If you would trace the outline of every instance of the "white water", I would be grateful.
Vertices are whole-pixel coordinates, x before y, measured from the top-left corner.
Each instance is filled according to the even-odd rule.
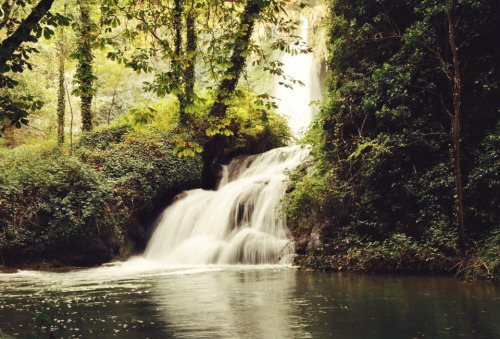
[[[311,123],[318,110],[318,106],[312,102],[322,101],[321,90],[319,77],[319,73],[314,64],[314,60],[313,53],[295,55],[285,54],[280,61],[283,62],[283,73],[293,79],[303,81],[304,87],[298,83],[294,84],[292,89],[278,84],[283,79],[279,78],[275,78],[275,88],[272,95],[278,98],[279,113],[286,118],[294,136],[298,137],[302,137]],[[301,17],[301,28],[299,34],[303,42],[308,42],[308,22],[305,17]]]
[[[144,254],[144,258],[167,264],[255,264],[277,263],[290,264],[294,248],[289,232],[277,206],[285,191],[286,187],[284,171],[295,167],[303,161],[309,152],[307,148],[297,146],[272,150],[261,155],[235,159],[229,165],[217,191],[193,190],[185,192],[186,196],[176,202],[164,211]]]
[[[224,167],[223,177],[217,191],[195,190],[184,192],[183,197],[167,208],[159,219],[143,256],[145,259],[168,265],[247,264],[291,264],[294,248],[290,233],[279,209],[279,203],[285,193],[286,187],[284,171],[288,169],[293,169],[303,162],[310,152],[306,147],[295,146],[272,150],[260,155],[235,159],[229,165]],[[314,110],[309,104],[313,97],[312,93],[319,93],[319,85],[313,86],[315,75],[312,54],[304,54],[296,56],[284,56],[284,73],[304,82],[305,86],[294,86],[294,90],[278,88],[274,94],[280,99],[279,112],[286,117],[295,136],[299,137],[312,121]],[[301,33],[302,39],[307,40],[307,20],[303,19]]]

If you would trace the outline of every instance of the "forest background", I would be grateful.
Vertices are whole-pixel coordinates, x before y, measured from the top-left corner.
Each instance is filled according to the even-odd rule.
[[[38,267],[99,264],[143,249],[151,219],[181,190],[193,187],[213,187],[218,165],[240,154],[255,153],[287,144],[291,138],[284,120],[273,113],[277,103],[271,95],[269,76],[278,76],[285,87],[299,86],[301,82],[282,73],[279,55],[314,52],[318,65],[328,77],[326,100],[304,141],[312,145],[312,160],[290,175],[290,185],[283,209],[296,240],[299,265],[318,269],[339,270],[434,272],[493,279],[500,278],[500,104],[498,99],[500,76],[500,4],[489,1],[455,0],[394,1],[370,0],[315,2],[245,1],[102,1],[36,1],[4,0],[0,14],[2,46],[0,57],[0,117],[3,121],[0,156],[0,259],[4,265]],[[296,37],[297,9],[310,20],[310,48]],[[38,15],[38,21],[22,26]]]

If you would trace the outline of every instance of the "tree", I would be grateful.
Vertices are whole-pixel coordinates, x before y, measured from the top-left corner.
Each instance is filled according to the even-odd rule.
[[[58,124],[58,142],[60,145],[64,143],[64,129],[65,115],[66,105],[65,70],[65,63],[67,54],[66,50],[65,41],[64,28],[60,28],[60,36],[58,56],[59,57],[58,82],[57,118]],[[64,12],[66,12],[67,3],[63,6],[65,7]]]
[[[446,0],[443,11],[445,16],[446,28],[447,37],[444,44],[449,46],[432,46],[427,42],[418,38],[397,34],[403,40],[407,39],[427,51],[439,64],[439,69],[444,73],[449,84],[448,89],[452,92],[447,96],[451,98],[451,110],[444,100],[445,95],[432,91],[434,94],[438,94],[443,108],[450,120],[453,154],[452,158],[454,175],[455,191],[454,197],[455,205],[457,236],[457,244],[462,256],[466,254],[465,226],[464,203],[461,162],[461,120],[462,90],[462,78],[460,68],[461,67],[458,54],[458,49],[456,41],[456,28],[460,21],[453,19],[453,10],[451,0]],[[451,55],[447,61],[445,50]]]
[[[460,64],[458,56],[458,50],[455,39],[455,27],[458,22],[452,19],[452,12],[450,0],[446,0],[446,13],[448,33],[448,41],[451,49],[452,59],[451,67],[445,70],[453,92],[453,112],[447,111],[448,115],[450,116],[452,127],[453,151],[454,155],[453,159],[454,163],[455,185],[455,199],[457,218],[458,244],[463,257],[466,252],[465,230],[464,203],[461,166],[461,142],[460,129],[461,121],[460,117],[461,97],[462,86],[461,83]]]
[[[90,4],[89,0],[78,0],[80,12],[80,21],[76,27],[79,34],[79,39],[76,53],[72,54],[73,58],[77,59],[78,63],[77,69],[75,75],[75,82],[77,86],[73,93],[81,98],[82,131],[87,132],[91,131],[93,127],[93,117],[91,104],[95,93],[95,88],[94,84],[96,77],[93,72],[93,64],[94,56],[92,50],[92,43],[94,39],[93,34],[93,25],[90,16]]]
[[[255,25],[259,22],[265,23],[278,27],[278,31],[288,36],[284,38],[279,34],[272,35],[276,40],[267,46],[274,50],[278,49],[292,53],[309,53],[310,49],[299,44],[300,37],[293,35],[297,24],[292,20],[284,20],[281,15],[286,16],[283,0],[248,0],[242,3],[216,0],[145,0],[120,2],[108,0],[103,3],[104,24],[108,25],[108,32],[118,27],[122,20],[128,20],[127,28],[121,29],[121,35],[133,41],[143,32],[150,38],[144,46],[136,49],[134,54],[129,55],[119,47],[109,54],[110,58],[127,65],[137,71],[149,72],[155,69],[155,79],[146,87],[160,97],[170,94],[177,96],[180,109],[177,144],[174,150],[179,156],[193,155],[204,150],[205,169],[204,174],[205,181],[211,186],[214,168],[212,164],[217,161],[225,147],[225,137],[234,134],[228,127],[230,123],[226,116],[227,109],[237,93],[237,85],[244,71],[247,59],[252,54],[256,55],[255,63],[268,62],[261,67],[272,74],[282,75],[280,61],[271,61],[264,51],[264,46],[260,46],[253,42],[251,38]],[[193,141],[189,135],[194,126],[192,114],[203,108],[202,103],[195,90],[196,82],[210,89],[214,98],[214,105],[208,108],[208,126],[204,132],[209,138],[202,148],[197,141]],[[205,78],[197,79],[195,71],[198,59],[205,62],[199,66],[200,72],[205,74]]]
[[[140,32],[145,33],[150,38],[144,46],[136,48],[132,55],[127,55],[120,46],[115,45],[116,49],[109,54],[110,58],[124,64],[138,72],[150,72],[154,70],[150,60],[158,56],[159,62],[155,67],[156,74],[154,81],[149,84],[148,89],[161,97],[171,93],[177,97],[180,108],[180,123],[189,124],[191,120],[192,106],[196,98],[194,90],[195,80],[195,67],[197,56],[197,31],[196,22],[198,2],[178,0],[168,1],[141,0],[137,1],[125,1],[121,3],[110,1],[102,2],[103,24],[108,25],[107,32],[116,29],[133,45]],[[118,26],[123,20],[132,21],[129,27],[123,28]]]
[[[245,7],[240,16],[240,23],[234,43],[234,48],[229,63],[230,66],[227,70],[227,75],[222,81],[217,89],[215,102],[210,112],[210,116],[221,118],[225,117],[227,108],[225,101],[231,97],[235,90],[245,65],[246,58],[250,47],[250,39],[257,19],[264,7],[270,5],[270,2],[255,0],[247,0]]]
[[[194,88],[196,80],[195,77],[195,67],[197,55],[197,41],[196,18],[197,14],[193,5],[188,10],[186,21],[186,47],[187,65],[183,73],[184,83],[184,95],[180,102],[180,122],[182,125],[186,125],[192,121],[187,111],[188,106],[194,104],[195,96]]]
[[[245,66],[246,57],[250,48],[250,39],[257,19],[262,10],[271,3],[255,0],[247,0],[245,7],[240,16],[238,33],[234,41],[234,48],[229,63],[230,67],[227,70],[227,75],[219,85],[216,94],[215,102],[211,108],[209,116],[214,118],[218,121],[223,121],[226,115],[228,104],[234,93],[242,72]],[[213,188],[215,185],[215,173],[218,169],[217,163],[217,159],[222,153],[225,147],[225,137],[216,133],[204,146],[204,150],[203,154],[204,162],[203,180],[208,188]]]
[[[450,259],[448,269],[471,258],[487,235],[497,229],[498,187],[490,173],[496,170],[480,168],[480,163],[495,163],[498,152],[480,153],[480,145],[493,146],[499,119],[498,93],[500,74],[498,35],[500,24],[500,3],[483,1],[424,0],[417,2],[406,0],[400,1],[338,0],[331,3],[332,19],[329,64],[332,70],[330,88],[331,99],[321,112],[321,133],[318,172],[325,177],[317,180],[326,188],[320,191],[325,197],[319,206],[314,205],[320,199],[311,199],[312,215],[319,214],[311,223],[328,225],[325,231],[338,252],[354,247],[368,250],[372,246],[390,250],[402,234],[424,257],[429,249]],[[329,216],[330,206],[343,206]],[[342,239],[350,239],[351,245],[342,247]],[[487,198],[488,205],[480,201]],[[466,246],[475,242],[477,246]]]
[[[6,0],[0,10],[0,30],[5,37],[0,44],[0,120],[8,119],[18,128],[27,123],[28,111],[40,108],[42,103],[29,95],[17,97],[8,91],[19,84],[12,76],[11,73],[20,73],[27,69],[31,70],[32,66],[28,60],[31,53],[37,53],[37,48],[23,44],[27,42],[36,43],[40,37],[50,38],[54,33],[52,28],[61,25],[69,25],[69,19],[59,14],[53,14],[49,12],[55,0],[26,1],[18,0]],[[25,18],[19,17],[19,13],[25,13],[29,13]]]
[[[40,22],[48,13],[54,1],[55,0],[40,0],[30,13],[24,20],[20,21],[11,16],[14,6],[26,7],[26,3],[22,1],[5,2],[6,6],[1,6],[6,9],[2,11],[3,17],[0,25],[0,29],[7,28],[8,36],[4,39],[0,45],[0,71],[3,73],[11,70],[15,72],[27,65],[25,53],[33,52],[33,49],[26,49],[22,51],[21,55],[16,53],[25,41],[36,42],[40,36],[33,36],[32,32],[41,30]],[[18,23],[17,28],[13,31],[11,27]],[[46,35],[53,35],[48,29]]]

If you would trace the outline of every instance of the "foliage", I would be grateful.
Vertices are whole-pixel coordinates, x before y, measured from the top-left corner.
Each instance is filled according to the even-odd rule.
[[[110,58],[128,66],[138,72],[154,72],[154,78],[145,88],[161,98],[169,94],[176,96],[179,102],[180,122],[187,129],[192,128],[193,113],[204,109],[206,103],[197,88],[203,87],[212,91],[211,96],[215,97],[209,114],[215,118],[207,120],[206,134],[210,137],[221,135],[230,136],[231,134],[225,115],[226,110],[238,94],[236,85],[245,68],[246,60],[252,56],[254,64],[260,64],[271,73],[282,75],[281,64],[264,52],[264,48],[251,39],[253,27],[258,23],[275,25],[278,29],[263,40],[276,39],[268,45],[274,50],[286,50],[290,53],[307,53],[311,50],[299,42],[300,38],[292,34],[297,25],[295,21],[287,18],[283,1],[252,1],[229,4],[217,1],[175,1],[154,2],[147,0],[139,1],[104,1],[101,8],[104,14],[102,22],[108,32],[114,32],[132,43],[143,34],[148,37],[149,45],[135,48],[132,53],[119,44],[114,44],[115,49],[108,54]],[[186,141],[186,135],[180,135],[179,154],[183,155],[197,153],[201,146],[195,140]]]
[[[54,0],[42,0],[38,1],[30,0],[15,0],[4,2],[0,12],[0,31],[2,38],[0,49],[0,121],[8,120],[18,128],[27,123],[27,117],[29,112],[41,107],[41,101],[30,95],[15,97],[11,92],[19,83],[12,74],[21,73],[27,69],[32,70],[32,64],[29,60],[30,54],[39,52],[36,48],[26,43],[37,43],[41,37],[48,39],[54,35],[54,28],[61,25],[66,27],[71,22],[68,18],[60,14],[54,14],[50,12]]]
[[[136,129],[141,129],[141,127],[146,127],[158,131],[168,131],[172,130],[177,126],[179,118],[178,116],[179,110],[178,104],[173,98],[169,97],[170,98],[165,98],[152,102],[136,101],[132,106],[119,120],[132,126]]]
[[[44,260],[55,260],[59,264],[87,265],[109,261],[114,255],[122,254],[128,238],[138,243],[143,241],[144,228],[140,223],[158,208],[163,207],[169,197],[182,189],[200,184],[201,163],[199,158],[180,159],[172,154],[171,136],[160,133],[143,134],[127,126],[118,126],[86,135],[77,143],[75,157],[61,157],[59,149],[52,142],[41,145],[19,147],[10,151],[2,151],[0,182],[0,259],[7,264]]]
[[[227,112],[226,118],[202,117],[201,122],[201,126],[205,126],[207,136],[221,134],[225,135],[227,139],[227,148],[224,154],[227,159],[237,155],[261,153],[273,148],[284,146],[288,143],[291,133],[285,119],[275,113],[274,108],[266,102],[262,100],[255,93],[241,89],[237,94]]]
[[[84,135],[79,139],[78,144],[78,148],[82,149],[97,150],[103,150],[107,149],[113,145],[123,142],[127,136],[132,130],[132,127],[128,125],[115,125],[109,128],[105,128],[91,135]]]
[[[114,145],[100,150],[100,152],[94,152],[94,148],[89,148],[80,147],[77,153],[95,168],[99,168],[104,177],[113,182],[130,213],[138,212],[143,213],[151,212],[155,204],[155,198],[164,194],[169,190],[184,189],[191,186],[199,180],[199,173],[201,164],[199,158],[193,158],[181,159],[173,155],[172,135],[149,135],[137,133],[129,133],[123,142]],[[115,137],[120,135],[124,129],[120,128],[113,133]],[[99,142],[105,142],[108,138],[105,134]]]
[[[482,278],[493,279],[498,282],[500,279],[500,257],[497,255],[500,251],[500,229],[497,223],[496,229],[492,231],[485,242],[478,251],[477,257],[473,259],[473,264],[467,268],[469,272],[466,272],[469,276],[476,277],[478,276]]]
[[[105,214],[111,203],[110,189],[100,179],[94,170],[74,158],[67,161],[57,161],[57,152],[50,151],[45,154],[41,153],[41,158],[36,159],[31,152],[22,153],[18,151],[14,159],[15,168],[4,160],[2,164],[2,199],[3,203],[1,207],[2,221],[2,231],[1,244],[3,260],[13,260],[18,254],[29,258],[35,256],[48,249],[55,250],[60,248],[60,243],[67,243],[81,237],[81,243],[85,242],[94,231],[93,227],[99,227],[98,223],[89,227],[88,220]]]
[[[462,260],[457,249],[454,204],[454,185],[451,148],[451,125],[447,112],[454,102],[447,74],[452,64],[447,33],[445,3],[432,1],[337,1],[331,3],[330,62],[329,101],[324,105],[311,135],[315,144],[314,154],[317,161],[312,167],[294,175],[287,207],[288,220],[298,239],[319,231],[322,245],[298,243],[305,250],[302,264],[326,269],[397,270],[435,270],[465,274],[472,268],[482,266],[483,276],[495,276],[498,263],[493,254],[497,249],[498,205],[498,131],[499,105],[491,89],[499,87],[500,63],[492,59],[500,52],[498,44],[493,44],[494,32],[500,30],[500,5],[482,1],[452,1],[452,15],[460,18],[455,28],[458,51],[461,63],[462,91],[462,172],[465,190],[467,257]]]

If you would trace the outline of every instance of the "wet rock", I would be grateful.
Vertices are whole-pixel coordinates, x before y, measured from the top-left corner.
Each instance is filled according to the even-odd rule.
[[[184,198],[188,195],[187,194],[186,192],[182,192],[180,193],[175,196],[174,195],[173,202],[175,202]]]
[[[0,273],[17,273],[18,271],[17,269],[9,267],[2,265],[0,265]]]

